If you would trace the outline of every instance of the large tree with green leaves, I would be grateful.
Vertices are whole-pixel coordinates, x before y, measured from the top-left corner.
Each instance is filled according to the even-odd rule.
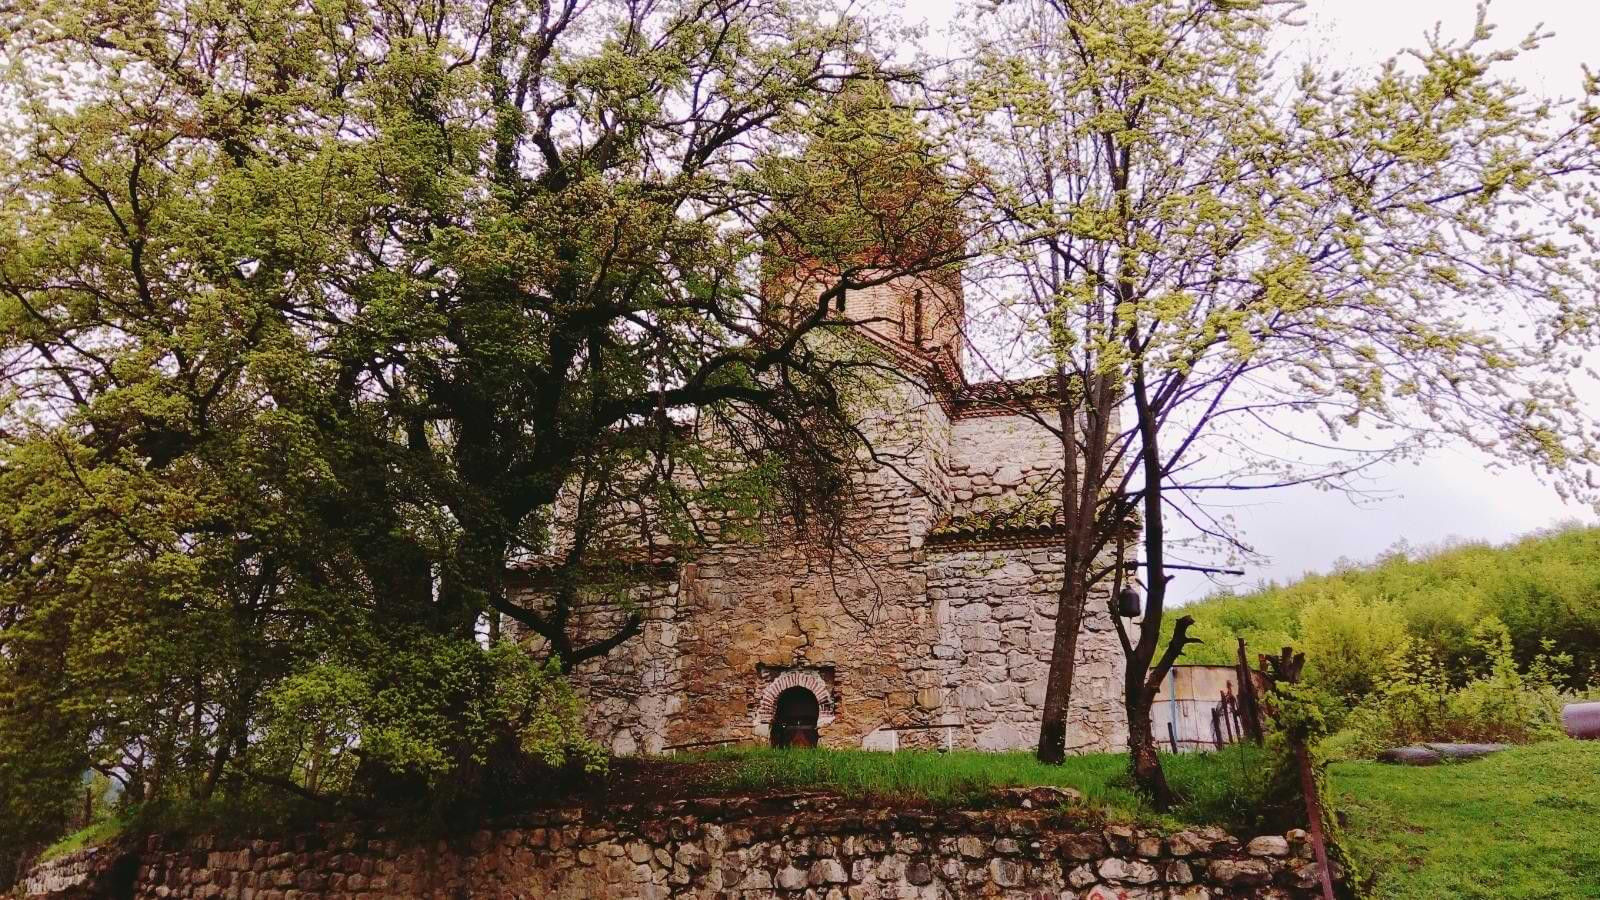
[[[882,80],[872,23],[784,0],[351,3],[31,0],[4,8],[6,162],[0,189],[0,499],[0,753],[25,787],[59,783],[92,764],[116,773],[134,794],[185,789],[199,798],[238,775],[316,795],[362,768],[430,774],[483,764],[485,745],[507,737],[556,759],[574,724],[546,676],[482,649],[475,635],[507,616],[541,636],[568,669],[630,638],[638,616],[597,637],[570,628],[576,586],[535,609],[505,594],[507,560],[556,550],[567,574],[607,561],[591,539],[618,510],[631,511],[647,539],[689,539],[706,511],[833,510],[858,438],[847,410],[853,361],[835,342],[810,340],[839,292],[946,265],[951,250],[899,242],[917,217],[837,199],[871,191],[888,167],[930,163],[888,107],[841,122],[831,101],[855,81]],[[805,296],[764,300],[762,272],[783,271],[782,257],[829,275]],[[562,506],[575,484],[592,488],[576,507]]]
[[[1500,74],[1506,61],[1536,45],[1498,42],[1482,16],[1465,42],[1432,36],[1425,46],[1358,77],[1313,64],[1293,73],[1274,67],[1272,50],[1301,5],[1291,0],[1021,0],[974,26],[974,76],[964,83],[971,156],[993,174],[993,215],[1013,236],[1014,251],[997,262],[990,314],[1014,337],[1009,345],[988,338],[980,350],[1055,374],[1060,414],[1047,420],[1061,438],[1068,476],[1066,517],[1073,543],[1057,629],[1074,629],[1093,586],[1117,570],[1098,561],[1134,512],[1142,519],[1146,604],[1137,634],[1117,623],[1127,658],[1125,694],[1134,776],[1160,803],[1168,798],[1150,725],[1150,703],[1189,638],[1184,616],[1161,647],[1173,516],[1229,549],[1249,548],[1207,501],[1239,491],[1315,482],[1336,488],[1366,465],[1456,440],[1545,473],[1559,488],[1591,500],[1596,428],[1576,388],[1598,327],[1600,122],[1594,78],[1584,78],[1582,99],[1561,106],[1532,97]],[[1056,759],[1074,660],[1058,632],[1040,753]]]

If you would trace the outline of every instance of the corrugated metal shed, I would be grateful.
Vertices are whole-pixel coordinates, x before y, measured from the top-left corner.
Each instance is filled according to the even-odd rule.
[[[1242,732],[1234,700],[1238,696],[1237,668],[1219,665],[1178,665],[1173,667],[1158,693],[1152,709],[1152,722],[1156,738],[1162,749],[1180,752],[1215,749],[1241,739]],[[1256,675],[1258,689],[1263,686]]]

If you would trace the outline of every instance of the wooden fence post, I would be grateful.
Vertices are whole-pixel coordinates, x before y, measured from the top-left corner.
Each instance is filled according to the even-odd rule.
[[[1323,822],[1323,809],[1306,734],[1303,728],[1285,729],[1285,735],[1295,755],[1306,806],[1309,836],[1320,873],[1320,884],[1324,900],[1335,900]],[[1275,693],[1279,684],[1293,684],[1298,682],[1305,663],[1304,653],[1296,653],[1289,647],[1285,647],[1278,658],[1262,656],[1259,662],[1271,688]],[[1241,638],[1240,645],[1241,659],[1243,652],[1243,642]]]
[[[1239,711],[1242,729],[1257,745],[1261,745],[1264,739],[1259,701],[1255,687],[1255,682],[1248,662],[1245,641],[1241,636],[1238,640],[1237,676],[1239,680]]]

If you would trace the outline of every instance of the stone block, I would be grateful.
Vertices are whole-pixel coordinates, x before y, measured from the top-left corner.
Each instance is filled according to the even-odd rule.
[[[1254,856],[1260,856],[1281,857],[1289,855],[1289,843],[1284,837],[1269,835],[1265,835],[1250,840],[1247,846],[1247,852]]]
[[[1122,824],[1107,825],[1101,832],[1111,853],[1122,855],[1130,855],[1134,853],[1137,836],[1133,828]]]
[[[1265,885],[1271,881],[1271,872],[1266,862],[1259,859],[1218,859],[1210,862],[1207,868],[1208,879],[1220,885],[1229,887],[1253,885]]]
[[[737,885],[742,890],[770,890],[773,886],[773,879],[770,873],[762,868],[751,868],[744,876]]]
[[[1204,836],[1194,831],[1185,830],[1175,833],[1167,839],[1168,849],[1172,856],[1183,857],[1206,854],[1210,851],[1214,841],[1208,839]]]
[[[978,736],[976,743],[979,749],[992,751],[1016,749],[1023,746],[1025,742],[1021,733],[1015,726],[1008,722],[999,722],[981,732]]]
[[[848,874],[841,863],[837,859],[827,858],[815,860],[808,872],[808,883],[812,886],[819,886],[829,884],[842,884],[848,881]]]
[[[989,862],[989,877],[997,885],[1008,888],[1020,886],[1025,882],[1026,870],[1023,864],[1015,860],[1003,858],[995,858]]]
[[[777,883],[779,887],[788,890],[802,890],[808,885],[808,876],[806,871],[790,865],[780,869],[777,875]]]
[[[1117,883],[1138,885],[1154,883],[1160,876],[1153,865],[1139,860],[1128,860],[1117,857],[1111,857],[1101,861],[1097,868],[1098,875],[1104,880]]]
[[[929,885],[933,879],[933,872],[928,862],[923,859],[916,859],[909,862],[905,869],[904,878],[909,884],[917,886]]]
[[[1095,860],[1106,854],[1106,844],[1101,835],[1092,832],[1065,835],[1060,842],[1060,853],[1064,858],[1077,861]]]

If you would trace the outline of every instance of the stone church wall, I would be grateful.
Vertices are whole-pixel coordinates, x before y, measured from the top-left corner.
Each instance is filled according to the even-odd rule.
[[[627,593],[628,604],[644,613],[641,633],[604,656],[581,663],[573,677],[586,696],[592,736],[615,754],[660,753],[671,743],[671,724],[684,708],[683,657],[679,650],[681,581],[647,581]],[[589,630],[597,634],[610,633],[623,624],[625,613],[621,602],[587,610]]]
[[[998,504],[1020,495],[1030,495],[1053,487],[1058,497],[1062,464],[1060,444],[1051,432],[1032,419],[1019,415],[989,415],[962,418],[955,421],[952,435],[950,489],[955,508],[980,508],[985,504]]]
[[[930,555],[929,594],[946,624],[946,638],[939,652],[952,655],[957,664],[953,673],[954,698],[963,726],[959,746],[988,750],[1028,748],[1037,743],[1062,573],[1062,551],[1052,547],[993,549],[965,549]],[[1127,732],[1121,698],[1123,658],[1106,605],[1106,594],[1098,593],[1090,597],[1084,630],[1080,635],[1067,738],[1068,752],[1117,751],[1125,746]]]
[[[584,606],[574,624],[596,637],[613,632],[629,608],[644,612],[643,632],[605,657],[582,664],[573,681],[588,695],[593,735],[615,753],[648,753],[768,739],[775,685],[786,676],[813,690],[823,711],[817,729],[824,746],[888,749],[915,747],[1022,749],[1036,744],[1062,566],[1049,535],[940,534],[941,522],[1049,500],[1059,489],[1060,448],[1048,429],[1015,415],[956,417],[926,388],[902,383],[883,392],[865,425],[881,464],[864,473],[856,486],[858,503],[837,545],[818,547],[779,532],[755,543],[720,542],[665,565],[645,566],[628,596]],[[1112,750],[1126,739],[1119,695],[1122,657],[1102,598],[1095,598],[1081,643],[1069,723],[1070,749]]]

